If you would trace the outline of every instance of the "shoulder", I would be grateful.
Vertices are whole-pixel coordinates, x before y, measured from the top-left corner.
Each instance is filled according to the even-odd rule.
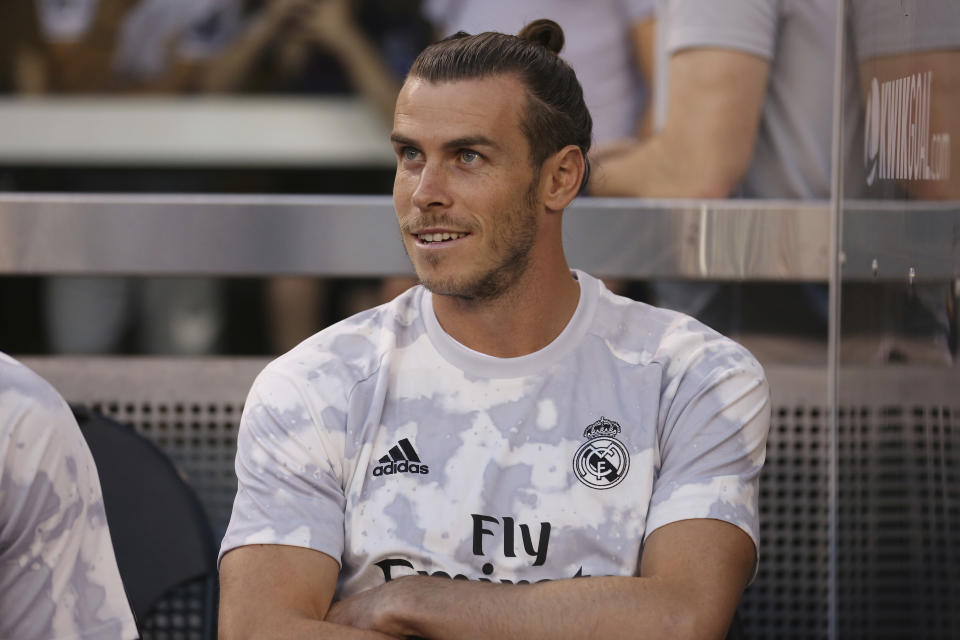
[[[762,376],[762,367],[745,347],[691,317],[679,312],[631,300],[603,290],[598,305],[594,327],[594,336],[604,341],[613,356],[631,364],[657,364],[663,368],[667,378],[690,374],[704,376],[721,368],[753,371]]]
[[[22,520],[29,511],[24,509],[22,499],[27,495],[38,509],[41,505],[56,512],[62,496],[65,506],[68,494],[97,476],[88,449],[75,419],[67,404],[50,384],[23,365],[0,353],[0,464],[2,483],[0,489],[0,521]]]
[[[57,391],[45,380],[26,366],[0,351],[0,394],[6,397],[7,402],[1,403],[0,407],[9,408],[9,402],[15,399],[23,399],[38,403],[43,406],[63,406],[63,400]]]
[[[3,473],[0,489],[0,520],[5,538],[0,543],[8,586],[0,603],[0,636],[5,637],[41,637],[136,637],[136,629],[124,593],[111,546],[96,467],[84,439],[68,405],[49,383],[10,357],[0,354],[0,467]],[[27,604],[28,616],[3,616]]]
[[[21,363],[0,352],[0,433],[2,446],[12,445],[37,449],[54,444],[61,447],[74,444],[73,440],[80,438],[79,429],[67,403],[47,381]]]
[[[671,53],[690,48],[720,48],[737,50],[771,59],[773,55],[781,9],[779,3],[762,0],[752,0],[735,3],[718,3],[707,0],[672,0],[664,5],[664,11],[658,16],[663,22],[663,38],[666,50]]]
[[[268,364],[254,383],[254,392],[267,393],[279,387],[293,387],[300,391],[347,394],[359,383],[375,375],[380,368],[385,356],[398,347],[413,341],[425,331],[420,316],[421,287],[413,287],[390,302],[352,316],[320,331]]]

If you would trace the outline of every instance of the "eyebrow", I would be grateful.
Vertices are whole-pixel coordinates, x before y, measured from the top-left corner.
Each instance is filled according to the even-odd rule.
[[[470,147],[485,146],[497,150],[501,149],[500,145],[483,135],[473,135],[453,139],[448,141],[443,144],[443,148],[448,149],[457,149],[465,147]],[[419,148],[418,142],[399,134],[393,133],[390,138],[392,143],[399,145]]]

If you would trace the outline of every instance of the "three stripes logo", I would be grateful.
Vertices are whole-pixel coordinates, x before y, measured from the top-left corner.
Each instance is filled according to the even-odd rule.
[[[400,473],[423,474],[429,474],[428,465],[422,463],[420,458],[407,438],[403,438],[389,450],[388,454],[381,457],[373,471],[373,476],[395,475]]]

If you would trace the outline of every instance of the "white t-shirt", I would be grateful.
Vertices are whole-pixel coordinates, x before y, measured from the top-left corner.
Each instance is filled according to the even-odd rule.
[[[515,0],[486,0],[482,2],[461,0],[426,0],[423,12],[445,37],[462,29],[472,34],[488,31],[516,34],[533,19],[550,18],[563,28],[566,42],[560,56],[572,66],[583,88],[585,101],[593,119],[593,136],[595,144],[635,136],[638,119],[647,93],[635,64],[631,29],[639,21],[653,17],[655,0]]]
[[[502,359],[469,350],[444,332],[434,315],[431,294],[418,285],[389,303],[328,327],[267,366],[251,389],[241,422],[236,467],[240,487],[220,553],[248,544],[282,544],[311,548],[329,555],[341,563],[337,599],[415,572],[511,583],[592,575],[637,575],[643,540],[656,528],[686,518],[715,518],[733,523],[758,541],[757,480],[764,458],[769,419],[768,390],[762,369],[746,350],[689,317],[613,295],[598,280],[577,270],[581,293],[577,310],[560,336],[545,348],[523,357]]]
[[[88,448],[67,404],[47,382],[11,358],[0,352],[0,638],[22,640],[68,638],[115,640],[136,638],[138,634],[117,567],[107,523],[97,471]]]

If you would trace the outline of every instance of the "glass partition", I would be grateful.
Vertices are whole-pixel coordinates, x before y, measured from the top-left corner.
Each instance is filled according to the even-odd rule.
[[[846,112],[842,125],[843,191],[840,214],[840,265],[837,367],[836,632],[839,638],[955,638],[960,636],[960,385],[957,363],[957,303],[960,280],[960,5],[950,0],[879,2],[855,0],[847,3],[849,72],[844,75],[845,95],[854,96],[858,108]]]

